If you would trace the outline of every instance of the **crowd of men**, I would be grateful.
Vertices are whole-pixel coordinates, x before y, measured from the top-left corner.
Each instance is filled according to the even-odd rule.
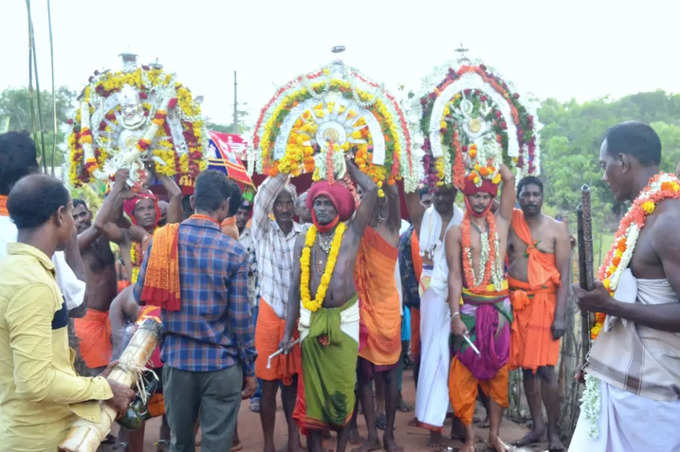
[[[405,213],[396,186],[380,188],[347,158],[350,187],[343,181],[319,181],[300,195],[285,174],[269,177],[259,186],[252,202],[243,198],[239,186],[222,173],[209,170],[198,174],[192,195],[184,194],[171,178],[151,174],[144,188],[132,191],[127,170],[118,171],[97,213],[81,199],[73,199],[61,181],[39,173],[34,144],[25,133],[0,134],[0,451],[55,451],[76,419],[98,418],[101,400],[123,415],[136,393],[108,377],[140,318],[151,315],[163,320],[164,338],[148,365],[162,382],[149,404],[150,414],[163,417],[159,446],[174,451],[194,451],[199,428],[201,451],[242,450],[236,423],[242,398],[260,415],[265,452],[275,452],[276,395],[279,391],[287,425],[287,451],[321,451],[330,431],[337,432],[337,451],[402,450],[394,435],[396,411],[410,409],[401,397],[403,368],[411,362],[416,383],[415,416],[410,425],[429,430],[427,447],[442,448],[444,420],[452,415],[450,436],[463,441],[462,451],[475,451],[473,420],[478,401],[485,407],[489,426],[488,447],[497,451],[509,450],[500,435],[503,410],[508,407],[509,371],[521,368],[533,428],[515,445],[526,446],[547,440],[550,451],[565,450],[559,426],[560,394],[555,369],[567,323],[571,237],[566,224],[543,214],[543,181],[530,175],[517,181],[508,167],[500,168],[501,183],[467,181],[462,190],[463,210],[456,205],[457,189],[445,185],[405,195]],[[587,434],[588,409],[582,411],[570,451],[675,450],[680,444],[672,427],[680,410],[680,243],[673,229],[680,219],[680,202],[676,197],[656,206],[633,254],[630,266],[642,294],[635,303],[622,301],[599,284],[591,292],[574,287],[580,308],[624,319],[617,332],[644,328],[644,336],[632,350],[595,348],[588,372],[595,372],[601,381],[600,437]],[[634,200],[659,170],[661,147],[657,134],[646,124],[631,122],[612,127],[605,135],[599,157],[605,179],[618,201]],[[142,451],[145,429],[121,430],[105,440],[131,451]],[[651,357],[634,372],[618,369],[610,361],[635,362]],[[358,437],[357,414],[364,414],[368,436]]]

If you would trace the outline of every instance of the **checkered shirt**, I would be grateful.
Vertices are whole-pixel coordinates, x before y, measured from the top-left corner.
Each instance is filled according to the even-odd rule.
[[[162,311],[162,319],[166,332],[161,349],[161,356],[164,364],[186,371],[202,372],[220,370],[237,364],[241,365],[245,375],[254,376],[254,361],[255,357],[253,325],[248,297],[248,265],[246,251],[237,241],[222,233],[217,223],[192,216],[180,225],[178,243],[181,301],[180,311]],[[146,252],[134,290],[136,299],[140,300],[150,253]]]
[[[282,174],[275,177],[267,178],[260,186],[254,201],[252,222],[251,229],[252,239],[255,244],[260,295],[272,308],[279,318],[285,318],[289,286],[294,263],[293,262],[294,245],[297,237],[303,230],[303,226],[294,222],[293,227],[288,236],[283,232],[276,221],[269,216],[277,196],[286,184],[286,176]]]

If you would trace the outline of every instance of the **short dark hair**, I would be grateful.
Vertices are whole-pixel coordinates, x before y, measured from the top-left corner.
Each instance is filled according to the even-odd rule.
[[[541,193],[543,193],[544,189],[542,181],[536,176],[529,175],[522,178],[519,182],[517,186],[516,191],[517,195],[519,196],[521,192],[524,187],[531,184],[536,185],[540,188]]]
[[[241,193],[238,185],[234,182],[228,179],[225,174],[214,170],[207,170],[200,173],[196,181],[194,193],[194,206],[196,210],[202,210],[210,212],[217,210],[225,199],[229,199],[230,205],[228,216],[233,216],[236,212],[241,203]]]
[[[89,208],[87,204],[84,200],[77,198],[76,198],[72,200],[72,201],[74,209],[79,206],[81,205],[87,210],[89,210]]]
[[[607,153],[613,155],[620,153],[631,155],[637,159],[644,166],[660,165],[661,159],[661,142],[659,137],[655,131],[647,124],[637,121],[627,121],[611,127],[607,130],[604,138],[607,142]]]
[[[430,187],[426,186],[422,187],[418,190],[418,192],[419,198],[422,199],[423,197],[424,196],[431,193],[432,191]]]
[[[29,229],[43,225],[60,207],[68,205],[70,195],[67,189],[58,179],[42,174],[37,174],[24,177],[13,186],[8,198],[8,209],[12,220],[18,229]]]
[[[8,195],[13,185],[20,179],[26,175],[38,170],[35,145],[28,132],[22,131],[12,131],[0,135],[0,195]]]

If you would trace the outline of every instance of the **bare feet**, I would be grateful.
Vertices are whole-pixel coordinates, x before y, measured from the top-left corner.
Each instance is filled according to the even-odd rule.
[[[489,438],[489,448],[496,451],[497,452],[505,452],[509,451],[509,446],[502,441],[499,437],[495,436],[495,437],[490,435]]]
[[[545,427],[539,427],[538,429],[532,430],[519,440],[513,443],[514,446],[522,447],[538,443],[545,439]]]
[[[475,450],[474,444],[474,440],[466,441],[462,448],[459,449],[459,452],[474,452]]]
[[[383,437],[383,445],[385,450],[389,452],[403,452],[404,449],[396,444],[394,437],[390,435],[385,434]]]
[[[548,436],[549,436],[549,443],[548,448],[550,452],[558,452],[566,450],[560,439],[559,433],[555,432],[550,432]]]
[[[442,447],[443,445],[443,438],[441,432],[442,431],[430,431],[429,439],[427,445],[428,447],[438,449]]]
[[[376,437],[375,439],[368,439],[362,443],[359,447],[352,449],[352,452],[368,452],[382,449],[379,441]]]

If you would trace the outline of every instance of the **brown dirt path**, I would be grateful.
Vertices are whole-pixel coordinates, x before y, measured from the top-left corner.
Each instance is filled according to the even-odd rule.
[[[398,412],[396,420],[396,438],[399,445],[403,447],[406,452],[431,452],[434,450],[426,447],[429,432],[420,428],[408,426],[408,422],[414,417],[414,411],[406,413]],[[248,401],[243,401],[240,408],[238,428],[244,451],[249,452],[256,452],[261,451],[263,445],[259,414],[250,411]],[[526,426],[514,423],[505,417],[501,427],[501,438],[508,444],[521,438],[528,430]],[[277,413],[275,434],[277,450],[285,450],[286,436],[286,428],[285,419],[279,403]],[[159,428],[160,424],[159,419],[153,419],[148,422],[146,430],[145,446],[144,450],[151,452],[156,450],[153,444],[158,440]],[[404,374],[404,399],[413,406],[415,394],[412,371],[408,370]],[[485,441],[488,435],[488,430],[476,427],[477,450],[485,450]],[[547,449],[547,444],[540,444],[531,448],[512,448],[516,451],[541,451]],[[363,416],[359,416],[359,433],[365,438],[366,432]],[[335,448],[335,438],[325,441],[326,448],[330,450]],[[448,444],[456,450],[463,444],[457,441],[449,441]],[[445,436],[450,435],[449,420],[444,432]],[[483,415],[483,409],[478,409],[478,414]],[[378,431],[381,438],[383,433]]]

